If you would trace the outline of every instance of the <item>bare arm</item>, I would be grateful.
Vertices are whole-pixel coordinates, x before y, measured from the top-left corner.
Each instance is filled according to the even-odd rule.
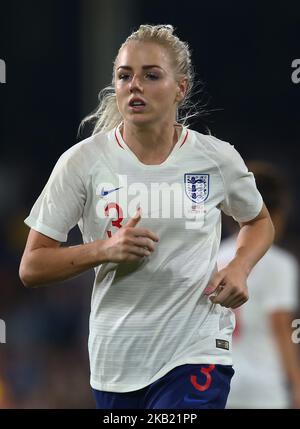
[[[248,300],[248,293],[246,281],[248,276],[255,265],[270,247],[274,239],[274,228],[268,210],[264,204],[262,210],[256,218],[248,222],[240,223],[240,229],[236,244],[236,254],[232,261],[223,269],[217,272],[204,292],[208,295],[214,292],[218,294],[210,298],[212,302],[217,303],[229,308],[237,308]]]
[[[292,315],[288,312],[283,310],[281,311],[277,311],[271,314],[270,315],[271,326],[273,331],[274,337],[277,343],[278,349],[281,356],[282,366],[285,370],[287,379],[291,387],[292,402],[292,406],[299,409],[300,407],[300,364],[299,353],[296,345],[292,341],[291,335],[292,335],[291,329]]]
[[[137,217],[131,218],[126,225],[117,231],[111,238],[71,247],[61,247],[59,242],[31,229],[28,238],[20,266],[19,275],[24,285],[31,287],[43,285],[68,279],[78,275],[91,268],[106,262],[132,262],[141,260],[145,256],[149,256],[154,249],[154,242],[158,241],[158,236],[146,228],[137,228],[136,226],[140,219],[140,215]]]
[[[242,266],[248,276],[251,270],[266,252],[272,244],[274,240],[275,232],[273,224],[268,211],[264,204],[260,213],[256,218],[249,222],[240,223],[240,231],[238,235],[236,246],[236,255],[234,259]]]
[[[55,282],[62,281],[75,276],[95,266],[104,261],[103,240],[73,247],[60,247],[61,243],[46,236],[32,229],[29,233],[26,245],[21,262],[19,272],[20,277],[24,285],[32,287]]]

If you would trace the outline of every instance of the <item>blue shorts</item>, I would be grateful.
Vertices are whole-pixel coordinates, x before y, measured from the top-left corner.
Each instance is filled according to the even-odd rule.
[[[234,372],[232,366],[222,365],[192,364],[186,364],[175,368],[158,380],[142,389],[130,392],[120,393],[101,391],[93,389],[97,407],[99,409],[210,409],[224,409],[230,389],[230,382]]]

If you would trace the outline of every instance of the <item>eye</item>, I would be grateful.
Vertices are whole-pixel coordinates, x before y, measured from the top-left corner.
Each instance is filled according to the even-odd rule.
[[[150,72],[149,71],[146,75],[146,79],[147,78],[151,80],[155,80],[159,79],[159,76],[154,73]]]
[[[130,76],[129,74],[122,73],[118,75],[118,78],[121,80],[128,80]]]

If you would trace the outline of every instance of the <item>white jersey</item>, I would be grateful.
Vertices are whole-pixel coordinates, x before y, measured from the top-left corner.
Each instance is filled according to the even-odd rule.
[[[285,408],[289,406],[289,397],[286,382],[286,371],[282,364],[279,350],[271,327],[270,318],[271,313],[278,311],[286,311],[291,312],[297,308],[298,299],[297,292],[298,286],[297,282],[298,268],[295,258],[288,252],[273,245],[266,254],[253,269],[248,278],[249,301],[236,310],[237,322],[236,333],[233,338],[233,363],[236,371],[231,383],[231,389],[227,404],[227,408]],[[219,268],[223,268],[235,255],[235,238],[228,238],[221,243],[218,259]]]
[[[138,226],[152,229],[160,238],[153,253],[138,264],[123,264],[103,263],[95,268],[95,278],[91,305],[89,347],[92,387],[99,390],[121,392],[138,390],[152,383],[177,366],[196,363],[231,365],[231,337],[234,326],[234,315],[230,310],[211,303],[204,290],[215,271],[221,231],[221,209],[239,221],[247,221],[255,218],[262,208],[262,199],[256,188],[254,178],[233,146],[214,137],[200,134],[182,126],[180,138],[167,159],[159,165],[144,165],[124,142],[118,127],[107,134],[99,133],[73,146],[62,155],[55,167],[48,182],[25,222],[32,228],[58,241],[66,241],[69,230],[78,223],[85,243],[107,238],[118,230],[134,213],[138,204],[142,210],[142,218]]]

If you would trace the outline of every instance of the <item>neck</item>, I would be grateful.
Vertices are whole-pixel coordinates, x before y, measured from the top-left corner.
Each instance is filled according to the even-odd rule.
[[[124,140],[128,147],[133,151],[140,161],[146,164],[160,164],[166,160],[178,140],[178,127],[174,127],[174,123],[162,124],[146,127],[142,127],[131,124],[125,122],[121,128],[121,133]]]

